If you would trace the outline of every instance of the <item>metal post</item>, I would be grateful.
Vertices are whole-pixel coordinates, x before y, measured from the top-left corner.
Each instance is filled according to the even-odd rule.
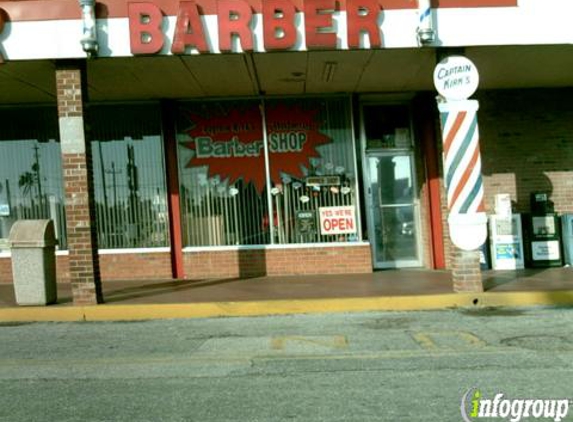
[[[268,140],[266,124],[266,119],[265,102],[264,97],[261,101],[262,129],[263,135],[263,144],[264,150],[265,166],[267,193],[267,199],[269,218],[270,242],[272,244],[274,244],[274,224],[273,205],[272,196],[270,190],[271,185],[270,168],[270,162],[268,144]]]
[[[358,170],[358,166],[355,134],[354,115],[353,110],[352,97],[349,97],[351,131],[352,147],[353,160],[354,168],[354,194],[356,211],[357,238],[358,241],[363,241],[362,232],[362,222],[360,200],[359,189]],[[362,165],[364,168],[365,164],[363,161]]]

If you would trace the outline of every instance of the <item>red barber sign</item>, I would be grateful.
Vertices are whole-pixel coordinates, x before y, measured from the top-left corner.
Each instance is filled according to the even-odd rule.
[[[296,12],[304,12],[304,32],[307,49],[337,48],[337,35],[335,31],[334,13],[340,11],[339,0],[303,0],[301,11],[291,0],[266,0],[261,2],[261,9],[263,24],[263,41],[265,50],[287,50],[295,47],[299,36],[296,25]],[[254,10],[247,0],[216,0],[217,32],[220,52],[232,51],[232,41],[234,37],[238,38],[242,51],[252,51],[254,42],[253,25]],[[154,54],[160,52],[165,42],[165,35],[162,29],[163,11],[152,2],[134,2],[128,4],[128,14],[130,25],[130,44],[132,54]],[[195,49],[202,53],[208,51],[206,23],[201,18],[203,9],[194,1],[182,1],[179,5],[171,50],[175,54],[182,54],[188,49]],[[378,19],[381,8],[378,0],[346,0],[347,31],[348,43],[351,48],[359,47],[360,33],[368,33],[371,47],[382,47],[381,31],[378,25]]]
[[[155,0],[158,2],[128,2],[131,50],[133,54],[155,54],[161,51],[168,35],[172,38],[171,54],[183,54],[190,49],[200,53],[232,51],[235,38],[242,51],[252,51],[255,46],[254,31],[259,22],[254,15],[262,16],[262,43],[257,46],[267,51],[294,49],[305,41],[307,49],[336,49],[346,42],[349,49],[360,48],[360,39],[367,35],[370,48],[383,48],[383,38],[380,15],[382,11],[392,9],[415,9],[419,6],[417,0],[189,0],[181,1],[178,5],[171,0]],[[516,7],[518,0],[434,0],[432,8],[502,7]],[[172,15],[177,7],[175,28],[171,34],[165,34],[163,26],[163,12],[159,4]],[[337,19],[345,19],[346,33],[342,34],[336,31],[337,26],[344,27]],[[217,20],[207,20],[206,16],[214,16]]]

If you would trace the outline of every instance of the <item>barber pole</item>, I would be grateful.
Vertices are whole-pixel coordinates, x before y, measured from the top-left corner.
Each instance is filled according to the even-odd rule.
[[[431,28],[431,4],[430,0],[418,0],[419,8],[419,22],[420,28]]]
[[[435,40],[435,32],[433,26],[433,21],[431,5],[431,0],[418,0],[418,7],[419,23],[417,33],[418,31],[418,39],[420,44],[425,45],[432,44]]]
[[[483,183],[481,172],[481,162],[479,144],[479,133],[477,119],[478,102],[473,100],[444,103],[438,105],[441,118],[443,137],[444,171],[447,195],[448,209],[450,213],[461,214],[469,214],[485,211]]]
[[[468,99],[476,91],[479,81],[479,75],[475,66],[470,60],[461,56],[451,56],[441,61],[434,70],[434,83],[441,96],[438,100],[441,122],[443,146],[444,180],[447,194],[448,219],[451,241],[460,249],[469,251],[477,249],[485,242],[487,235],[487,220],[484,203],[484,195],[479,144],[479,133],[477,119],[478,101]]]

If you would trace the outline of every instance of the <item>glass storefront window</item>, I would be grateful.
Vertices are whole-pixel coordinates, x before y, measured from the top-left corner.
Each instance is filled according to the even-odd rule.
[[[269,244],[269,229],[266,192],[262,123],[259,101],[240,101],[189,103],[181,105],[177,127],[181,214],[184,246],[211,246]]]
[[[353,241],[358,239],[356,200],[356,175],[349,98],[337,98],[249,100],[188,102],[180,104],[177,126],[178,153],[183,241],[185,246],[254,245]],[[91,105],[86,114],[86,135],[90,145],[93,162],[93,179],[99,249],[169,247],[169,229],[164,157],[159,105],[149,104],[115,104],[111,105]],[[0,116],[0,239],[6,240],[12,222],[19,218],[54,218],[61,249],[66,247],[64,200],[57,113],[56,108],[5,109]],[[265,159],[265,139],[269,153],[268,170]]]
[[[8,248],[7,240],[12,224],[18,219],[53,219],[60,249],[66,249],[67,245],[66,241],[64,199],[61,164],[61,152],[59,140],[57,111],[55,107],[32,107],[4,109],[0,110],[0,251]]]
[[[89,129],[88,133],[92,150],[94,190],[96,206],[96,218],[98,234],[98,245],[100,249],[169,247],[168,215],[164,159],[159,107],[155,105],[142,105],[126,104],[122,105],[91,106],[88,113]]]
[[[386,149],[408,149],[412,147],[412,137],[410,131],[409,108],[405,105],[369,105],[364,107],[363,111],[364,115],[364,125],[367,150]]]
[[[353,137],[348,97],[308,99],[274,100],[266,102],[267,129],[269,142],[273,205],[275,217],[275,244],[297,243],[340,242],[358,240],[355,187],[356,187]]]
[[[181,105],[177,128],[183,235],[184,246],[205,246],[306,243],[353,241],[358,239],[354,150],[348,98],[292,99],[270,100],[263,103],[257,100],[185,103]],[[264,148],[263,112],[265,117],[269,162],[270,187],[267,183]],[[268,201],[267,188],[271,196]]]

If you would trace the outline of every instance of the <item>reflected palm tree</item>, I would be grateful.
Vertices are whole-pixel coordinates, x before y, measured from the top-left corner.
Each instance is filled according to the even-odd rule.
[[[26,171],[20,175],[18,183],[19,188],[21,189],[24,195],[30,195],[30,199],[32,200],[32,189],[37,183],[37,176],[34,172]]]

